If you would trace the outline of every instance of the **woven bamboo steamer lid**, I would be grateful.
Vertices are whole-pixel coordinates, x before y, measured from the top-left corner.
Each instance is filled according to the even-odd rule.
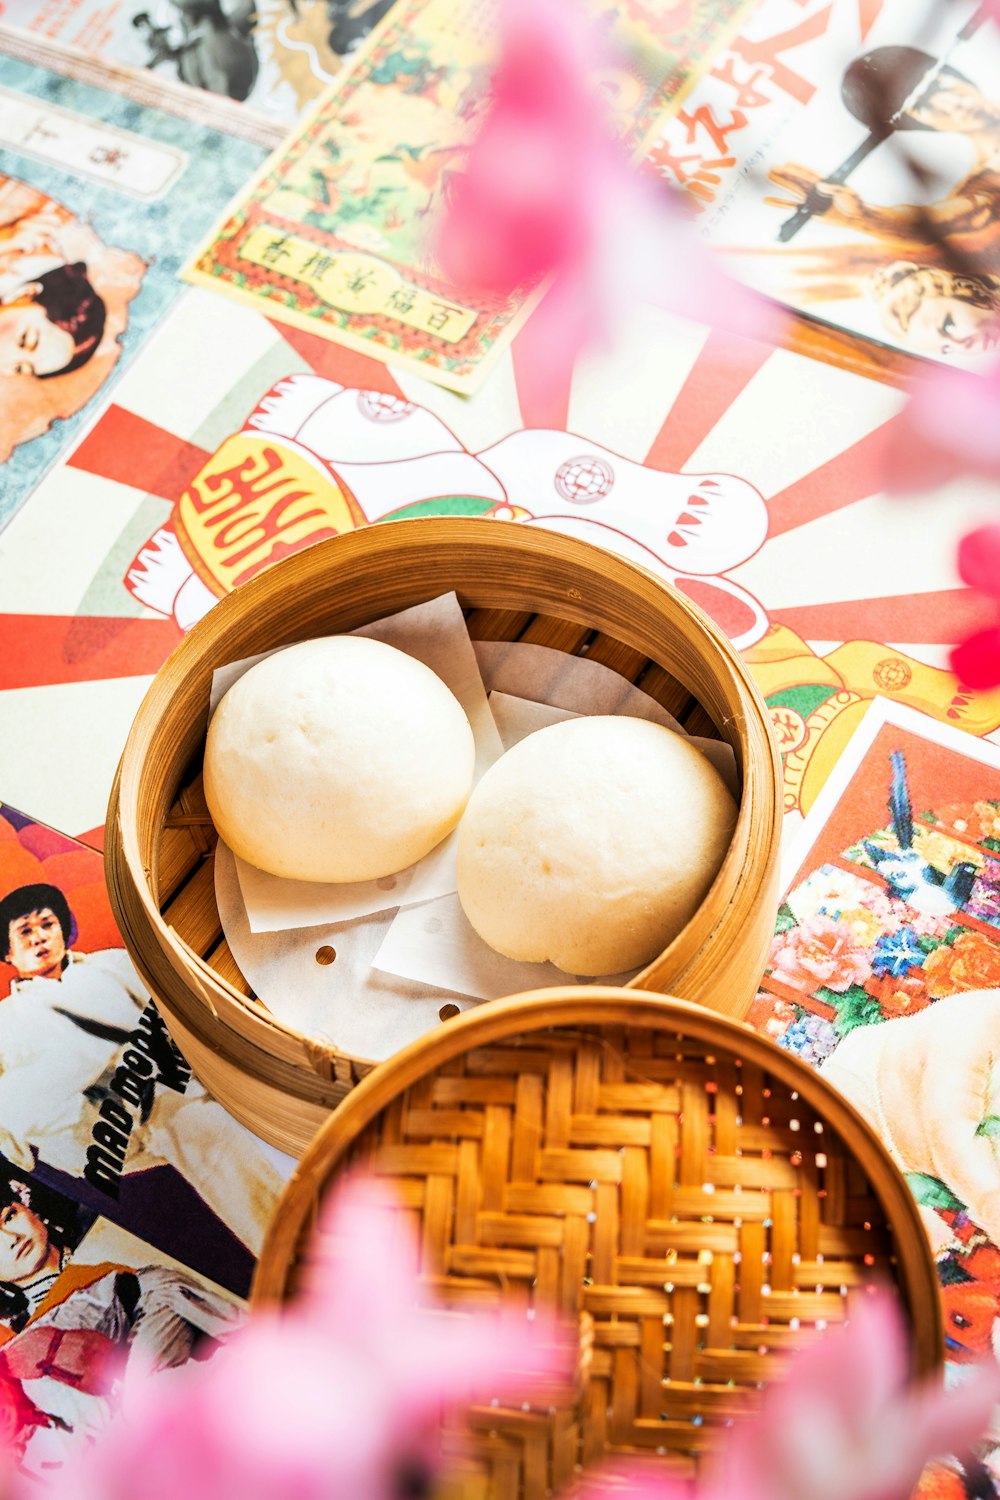
[[[554,1305],[580,1333],[577,1387],[543,1409],[475,1409],[445,1437],[466,1497],[537,1499],[569,1482],[577,1465],[659,1454],[667,1471],[690,1475],[733,1418],[817,1322],[836,1323],[874,1281],[894,1287],[909,1322],[913,1376],[934,1372],[943,1357],[942,1316],[933,1259],[912,1193],[870,1127],[818,1074],[750,1028],[683,1001],[628,989],[574,986],[519,995],[475,1010],[406,1047],[367,1077],[331,1117],[300,1162],[274,1214],[257,1267],[254,1304],[282,1303],[295,1293],[322,1194],[344,1173],[361,1167],[385,1181],[420,1237],[422,1281],[433,1298],[458,1307]]]
[[[111,795],[106,828],[106,872],[112,907],[128,950],[158,1003],[175,1039],[202,1081],[240,1120],[279,1148],[300,1155],[328,1114],[373,1065],[285,1027],[253,994],[222,937],[214,887],[214,833],[205,805],[200,780],[212,671],[230,662],[317,635],[344,632],[454,589],[467,612],[473,637],[529,641],[587,655],[637,681],[696,733],[714,735],[733,746],[742,785],[739,815],[728,854],[700,909],[674,941],[634,981],[647,989],[666,990],[733,1014],[745,1014],[765,964],[776,908],[780,812],[779,764],[767,710],[745,665],[720,630],[693,603],[643,568],[578,539],[509,523],[467,518],[424,518],[365,528],[310,547],[278,563],[218,603],[175,650],[151,684],[129,735]]]

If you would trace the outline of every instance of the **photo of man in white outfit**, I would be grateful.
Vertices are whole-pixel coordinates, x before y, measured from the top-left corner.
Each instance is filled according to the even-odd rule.
[[[142,1034],[140,1019],[151,1003],[123,949],[75,952],[76,925],[64,894],[52,884],[22,885],[0,901],[0,955],[15,971],[8,998],[0,1002],[0,1154],[28,1172],[38,1160],[70,1176],[83,1177],[96,1123],[94,1101],[107,1093],[122,1057]],[[254,1255],[258,1252],[269,1217],[284,1185],[283,1160],[241,1127],[185,1070],[172,1088],[153,1076],[138,1109],[116,1100],[115,1115],[128,1123],[128,1151],[121,1170],[129,1175],[167,1164],[185,1177],[207,1206]]]

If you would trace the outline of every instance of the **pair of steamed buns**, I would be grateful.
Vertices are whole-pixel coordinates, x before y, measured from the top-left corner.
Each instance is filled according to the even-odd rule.
[[[204,787],[210,813],[221,836],[241,859],[286,878],[339,883],[373,880],[399,872],[427,854],[458,825],[458,896],[471,925],[487,944],[510,959],[552,963],[569,974],[588,977],[622,972],[648,962],[676,936],[700,904],[725,856],[737,816],[736,804],[716,769],[684,736],[647,721],[619,716],[586,716],[550,726],[523,739],[490,768],[472,791],[476,747],[467,717],[448,687],[424,664],[392,647],[357,635],[312,640],[279,651],[249,670],[224,696],[209,726],[204,763]]]

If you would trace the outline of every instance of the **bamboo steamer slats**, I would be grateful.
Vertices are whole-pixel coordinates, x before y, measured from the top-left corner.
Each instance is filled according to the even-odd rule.
[[[910,1191],[871,1129],[816,1073],[750,1030],[698,1006],[630,989],[567,987],[498,1001],[423,1037],[369,1075],[330,1119],[301,1161],[275,1213],[258,1266],[253,1295],[256,1306],[287,1301],[305,1269],[320,1198],[342,1175],[362,1165],[391,1187],[421,1242],[421,1277],[426,1293],[458,1309],[555,1306],[579,1339],[578,1375],[569,1388],[525,1408],[474,1408],[445,1433],[444,1450],[457,1461],[446,1494],[540,1500],[583,1467],[646,1456],[667,1472],[689,1477],[783,1362],[817,1323],[837,1323],[875,1281],[894,1288],[910,1323],[912,1374],[924,1377],[941,1363],[942,1322],[933,1257]],[[797,1119],[798,1132],[759,1121]]]
[[[511,641],[519,639],[523,631],[531,624],[535,617],[531,611],[520,611],[481,609],[473,609],[468,612],[467,623],[473,639],[484,641]]]
[[[605,635],[599,634],[590,643],[586,652],[588,659],[603,665],[634,682],[647,667],[647,658],[641,653]]]
[[[125,941],[176,1039],[207,1086],[245,1123],[280,1148],[300,1154],[330,1111],[371,1068],[370,1061],[318,1044],[285,1026],[253,996],[221,934],[212,878],[215,836],[202,794],[200,775],[212,671],[234,660],[314,636],[342,632],[455,589],[475,639],[523,641],[590,656],[639,684],[672,713],[733,746],[742,785],[740,813],[727,859],[697,914],[666,951],[646,967],[635,983],[680,994],[732,1015],[743,1015],[763,969],[775,914],[780,811],[778,763],[767,712],[746,668],[723,635],[694,605],[643,569],[579,540],[533,529],[481,520],[432,518],[400,522],[353,532],[289,557],[220,602],[178,647],[151,685],[129,737],[110,800],[106,839],[107,874],[112,903]]]

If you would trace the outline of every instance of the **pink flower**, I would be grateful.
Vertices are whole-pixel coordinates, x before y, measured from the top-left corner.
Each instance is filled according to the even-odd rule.
[[[961,540],[958,553],[958,569],[963,582],[989,600],[995,612],[1000,616],[1000,525],[993,523],[968,532]],[[1000,617],[997,622],[973,633],[954,650],[951,660],[952,668],[965,687],[978,690],[989,689],[1000,685]]]
[[[594,235],[601,194],[618,161],[600,102],[588,82],[597,62],[594,37],[568,0],[503,0],[500,15],[500,59],[492,79],[491,102],[481,129],[470,150],[466,170],[454,178],[436,248],[445,269],[463,288],[504,297],[550,273],[577,264]]]
[[[941,365],[928,372],[915,387],[887,446],[886,490],[897,493],[914,493],[937,487],[948,480],[969,473],[992,477],[1000,475],[1000,361],[981,373]]]
[[[867,953],[856,944],[849,927],[826,916],[816,916],[776,937],[772,945],[770,958],[773,978],[795,989],[810,993],[822,986],[839,993],[845,992],[853,984],[861,984],[871,971]]]
[[[975,1380],[947,1393],[938,1379],[917,1388],[906,1388],[908,1357],[906,1332],[895,1301],[884,1293],[855,1301],[849,1325],[827,1333],[798,1356],[789,1380],[770,1388],[759,1420],[738,1424],[720,1471],[703,1500],[802,1500],[906,1500],[928,1460],[945,1453],[964,1454],[983,1435],[1000,1394],[1000,1373],[994,1364],[984,1365]]]
[[[951,654],[950,661],[951,668],[963,688],[972,691],[987,691],[1000,686],[1000,623],[975,632],[955,648]]]
[[[891,493],[912,493],[934,488],[967,474],[991,478],[1000,477],[1000,360],[982,374],[941,366],[927,374],[914,390],[887,446],[885,488]],[[964,583],[990,601],[995,619],[970,635],[952,652],[951,667],[965,689],[988,690],[1000,685],[1000,527],[995,524],[975,529],[961,539],[957,567]]]
[[[102,1440],[66,1469],[66,1500],[331,1500],[391,1500],[435,1469],[437,1428],[443,1408],[502,1397],[523,1401],[544,1376],[559,1376],[565,1364],[549,1329],[539,1329],[524,1318],[501,1320],[487,1313],[455,1314],[422,1307],[417,1247],[389,1198],[371,1184],[354,1182],[324,1207],[302,1296],[285,1312],[258,1314],[208,1362],[149,1375],[126,1375],[124,1410]]]
[[[711,257],[674,196],[632,172],[594,78],[616,65],[572,0],[500,0],[500,56],[483,125],[470,150],[464,172],[455,174],[435,239],[435,255],[460,296],[473,299],[526,293],[550,276],[554,281],[519,337],[524,367],[538,397],[560,386],[585,345],[606,343],[623,296],[642,298],[747,337],[774,337],[780,313],[729,278]]]
[[[1000,1372],[992,1362],[979,1367],[972,1379],[948,1393],[937,1379],[915,1388],[906,1384],[908,1359],[906,1333],[894,1300],[882,1293],[854,1301],[850,1323],[817,1339],[796,1357],[784,1380],[768,1388],[759,1414],[739,1421],[714,1473],[695,1488],[692,1500],[907,1500],[927,1462],[941,1454],[966,1454],[983,1434],[1000,1394]],[[601,1500],[682,1500],[688,1490],[638,1475],[634,1487],[607,1487]]]

